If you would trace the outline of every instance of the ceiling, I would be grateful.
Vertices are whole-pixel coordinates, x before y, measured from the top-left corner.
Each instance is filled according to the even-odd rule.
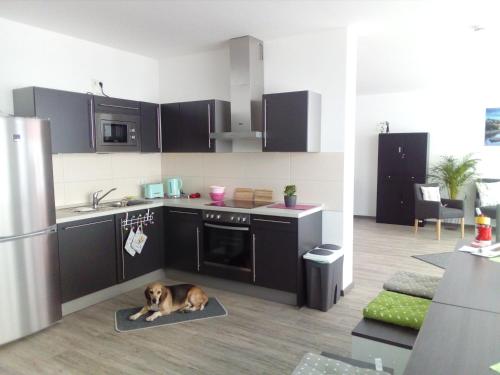
[[[342,27],[367,20],[374,22],[386,22],[392,19],[407,19],[416,13],[421,5],[420,1],[274,1],[146,1],[111,1],[107,0],[95,1],[19,1],[2,0],[0,4],[0,17],[24,23],[147,56],[158,58],[213,49],[230,38],[251,34],[265,41],[278,37],[336,27]]]
[[[0,17],[158,59],[173,56],[205,51],[219,48],[230,38],[250,34],[265,41],[285,36],[356,24],[363,25],[363,34],[359,39],[358,92],[365,93],[408,90],[419,86],[422,82],[419,64],[420,57],[425,55],[425,46],[439,39],[435,35],[454,28],[465,28],[475,24],[496,27],[499,10],[495,1],[402,0],[296,1],[267,0],[241,1],[188,1],[109,0],[91,1],[57,1],[49,0],[31,1],[19,0],[15,1],[3,0],[0,4]]]

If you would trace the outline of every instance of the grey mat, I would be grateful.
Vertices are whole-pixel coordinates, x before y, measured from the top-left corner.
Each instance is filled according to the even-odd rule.
[[[451,255],[454,253],[452,252],[442,252],[444,253],[439,253],[420,255],[413,255],[412,257],[433,265],[443,269],[447,269],[446,268]]]
[[[151,322],[146,321],[146,317],[152,313],[147,314],[134,321],[128,319],[129,316],[139,311],[142,307],[133,308],[118,310],[115,314],[115,331],[122,332],[150,328],[163,325],[167,325],[217,317],[226,316],[228,315],[227,311],[223,305],[214,297],[210,297],[203,311],[188,312],[184,313],[179,312],[175,312],[169,315],[160,317]]]
[[[357,367],[371,369],[375,370],[375,363],[371,364],[366,362],[350,358],[344,357],[339,355],[326,352],[322,352],[321,354],[322,356],[342,361],[349,364]],[[394,370],[388,367],[384,366],[383,367],[384,371],[392,375],[394,372]]]

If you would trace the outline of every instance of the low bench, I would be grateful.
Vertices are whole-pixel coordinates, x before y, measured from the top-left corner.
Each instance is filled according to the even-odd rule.
[[[403,374],[418,334],[418,331],[410,328],[393,325],[391,324],[363,318],[352,331],[352,348],[351,355],[353,359],[371,363],[377,358],[382,358],[384,366],[387,366],[393,369],[395,375]]]

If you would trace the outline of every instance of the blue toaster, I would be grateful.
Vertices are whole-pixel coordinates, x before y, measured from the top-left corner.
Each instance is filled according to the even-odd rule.
[[[148,199],[159,198],[163,198],[164,196],[164,188],[162,183],[153,183],[149,184],[145,184],[144,187],[144,197]]]

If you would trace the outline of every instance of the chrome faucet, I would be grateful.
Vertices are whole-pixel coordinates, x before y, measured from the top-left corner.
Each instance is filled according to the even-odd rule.
[[[112,188],[103,195],[99,197],[99,193],[103,192],[102,191],[102,190],[97,191],[92,194],[92,207],[95,209],[97,209],[100,201],[113,191],[117,190],[117,188]]]

